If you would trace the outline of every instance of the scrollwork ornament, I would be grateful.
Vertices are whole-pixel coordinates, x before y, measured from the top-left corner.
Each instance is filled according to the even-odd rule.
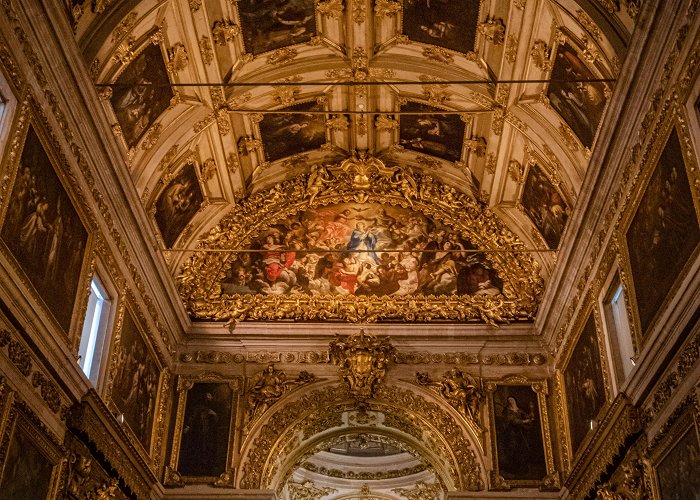
[[[503,44],[505,37],[505,26],[502,20],[491,18],[478,25],[478,32],[484,36],[487,41],[496,46]]]
[[[316,3],[316,8],[318,12],[322,15],[332,19],[337,19],[341,17],[344,9],[343,0],[318,0]]]
[[[396,15],[398,13],[402,10],[402,3],[397,0],[376,0],[374,4],[374,12],[377,17],[383,17]]]

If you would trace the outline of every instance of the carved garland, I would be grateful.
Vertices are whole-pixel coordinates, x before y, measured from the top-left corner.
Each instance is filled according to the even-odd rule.
[[[267,227],[284,218],[314,208],[347,202],[383,204],[413,209],[451,228],[480,248],[504,281],[503,294],[495,296],[457,295],[443,297],[419,295],[382,297],[371,296],[303,295],[270,296],[261,294],[223,295],[220,284],[233,263],[235,255],[208,251],[196,253],[185,263],[178,279],[179,291],[189,314],[196,319],[240,321],[286,319],[307,320],[323,320],[338,319],[353,322],[373,322],[379,320],[429,321],[435,319],[459,321],[481,321],[492,325],[534,317],[542,295],[543,281],[539,274],[540,266],[530,255],[488,251],[508,249],[521,250],[525,247],[488,208],[484,208],[468,196],[427,176],[408,172],[398,167],[385,167],[376,159],[353,158],[336,167],[315,166],[311,173],[284,182],[252,196],[236,207],[207,235],[201,238],[198,247],[207,250],[244,248]]]

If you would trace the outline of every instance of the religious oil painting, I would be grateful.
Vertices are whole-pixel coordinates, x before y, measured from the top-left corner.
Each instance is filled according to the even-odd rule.
[[[604,83],[585,81],[600,78],[591,71],[580,58],[574,48],[568,42],[558,46],[551,76],[552,81],[549,85],[547,95],[552,107],[557,111],[585,147],[591,148],[597,132],[607,100]]]
[[[410,102],[401,106],[401,112],[422,113],[402,115],[400,119],[400,145],[410,150],[435,156],[450,161],[457,161],[461,159],[465,125],[458,114],[442,114],[440,109],[414,102]]]
[[[498,385],[493,395],[493,405],[498,465],[499,474],[507,481],[541,481],[547,474],[547,470],[538,402],[538,394],[528,385]]]
[[[569,214],[569,208],[558,190],[547,177],[539,165],[535,164],[529,170],[524,188],[521,202],[525,211],[544,239],[550,249],[557,249]]]
[[[571,355],[570,360],[564,371],[564,380],[572,446],[572,453],[576,453],[591,428],[591,421],[596,419],[599,412],[606,402],[606,393],[599,341],[597,336],[594,316],[591,312]]]
[[[29,127],[5,218],[0,235],[17,262],[65,332],[69,330],[79,284],[84,254],[87,246],[88,234],[57,174],[34,128]]]
[[[320,148],[326,141],[326,116],[321,113],[309,113],[323,110],[322,106],[314,102],[309,102],[286,108],[285,111],[298,111],[298,113],[274,113],[266,114],[259,125],[267,161],[274,161],[286,157]]]
[[[700,500],[700,475],[698,471],[700,467],[700,446],[694,425],[685,433],[658,465],[656,469],[659,491],[661,500]]]
[[[662,152],[626,234],[626,239],[636,300],[639,316],[641,332],[645,334],[653,319],[700,241],[700,231],[678,135],[673,129]]]
[[[237,2],[242,26],[244,43],[246,51],[256,55],[291,45],[308,42],[315,33],[315,0],[241,0]]]
[[[436,45],[459,52],[466,53],[474,51],[481,0],[404,0],[403,5],[403,32],[412,40],[423,43]]]
[[[182,476],[197,477],[218,477],[227,470],[231,416],[233,401],[233,391],[228,383],[212,382],[201,382],[193,384],[186,394],[184,416],[182,423],[180,446],[177,470]]]
[[[167,248],[171,248],[187,225],[202,206],[204,198],[194,165],[187,163],[180,171],[167,185],[156,200],[155,219]]]
[[[44,438],[40,435],[40,431],[22,423],[21,418],[17,419],[12,432],[1,472],[2,476],[0,480],[0,500],[40,500],[53,498],[53,491],[55,487],[57,471],[57,463],[60,458],[56,450],[48,449],[41,445]],[[2,444],[8,445],[5,439]]]
[[[376,204],[341,203],[290,216],[271,226],[254,240],[250,246],[253,251],[234,255],[229,262],[228,276],[221,285],[225,294],[247,294],[258,293],[270,295],[300,294],[313,295],[353,295],[396,296],[416,294],[451,295],[498,295],[502,293],[503,282],[494,268],[472,243],[450,228],[410,209]]]
[[[130,312],[125,308],[119,340],[112,355],[113,373],[111,398],[114,404],[124,416],[124,420],[147,452],[149,452],[159,383],[159,367]]]
[[[111,98],[111,102],[123,136],[128,147],[134,147],[144,135],[147,130],[169,106],[174,94],[171,88],[167,71],[159,45],[150,45],[133,59],[117,79]]]

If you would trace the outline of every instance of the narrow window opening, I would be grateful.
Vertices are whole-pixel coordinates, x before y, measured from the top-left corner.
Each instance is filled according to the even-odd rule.
[[[628,377],[635,365],[636,360],[633,346],[624,290],[617,273],[616,273],[611,283],[605,298],[604,307],[606,326],[610,340],[614,366],[617,380],[620,385]]]
[[[111,306],[111,302],[101,283],[98,278],[94,277],[91,283],[90,291],[79,351],[79,365],[92,384],[96,386],[99,378],[100,366]]]

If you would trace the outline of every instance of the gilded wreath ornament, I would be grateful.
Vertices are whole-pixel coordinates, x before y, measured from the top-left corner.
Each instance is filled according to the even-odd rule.
[[[386,320],[418,322],[441,320],[464,322],[481,322],[494,326],[514,321],[534,319],[544,289],[539,263],[524,251],[525,246],[490,209],[471,197],[431,177],[400,166],[387,166],[378,158],[354,154],[341,163],[332,165],[315,164],[309,173],[280,183],[267,190],[252,195],[237,205],[207,234],[201,237],[193,254],[183,265],[177,280],[180,295],[190,316],[200,320],[239,322],[287,319],[300,320],[341,320],[354,323]],[[503,280],[502,292],[495,295],[382,295],[292,294],[281,295],[256,293],[228,294],[222,291],[222,283],[233,264],[235,256],[231,249],[245,248],[266,229],[285,218],[306,211],[342,203],[374,204],[410,209],[444,225],[473,243]]]

